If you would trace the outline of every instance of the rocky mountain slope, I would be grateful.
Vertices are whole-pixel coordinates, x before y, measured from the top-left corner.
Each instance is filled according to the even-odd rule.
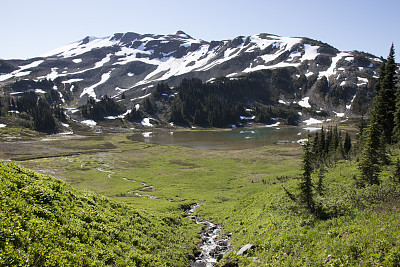
[[[214,41],[210,42],[196,39],[181,31],[167,35],[129,33],[119,33],[103,38],[87,37],[79,41],[54,50],[34,59],[20,60],[0,61],[0,86],[24,79],[42,80],[51,79],[55,84],[54,89],[58,90],[61,96],[68,94],[75,97],[68,97],[67,102],[76,99],[75,104],[85,104],[88,97],[99,99],[103,96],[119,97],[123,94],[128,99],[136,100],[148,96],[155,88],[156,84],[163,82],[175,87],[185,78],[198,78],[206,82],[222,76],[234,79],[256,71],[273,70],[285,68],[289,71],[291,91],[278,92],[279,103],[292,103],[308,97],[304,106],[314,105],[316,110],[321,109],[343,113],[351,113],[353,103],[357,98],[371,95],[381,60],[370,54],[356,51],[344,52],[322,42],[306,38],[282,37],[270,34],[258,34],[250,36],[240,36],[232,40]],[[336,100],[332,100],[331,96],[336,96]]]

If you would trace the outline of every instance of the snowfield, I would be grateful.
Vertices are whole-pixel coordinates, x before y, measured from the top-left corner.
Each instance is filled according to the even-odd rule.
[[[96,126],[97,124],[95,121],[91,120],[85,120],[81,122],[81,123],[86,125],[92,127]]]
[[[144,126],[153,127],[153,126],[150,122],[150,118],[144,118],[141,122],[142,125]]]
[[[307,108],[311,108],[311,105],[309,103],[309,97],[305,97],[300,101],[297,103],[302,107]]]
[[[321,124],[324,122],[322,120],[318,120],[313,118],[311,118],[302,122],[306,123],[306,125]]]

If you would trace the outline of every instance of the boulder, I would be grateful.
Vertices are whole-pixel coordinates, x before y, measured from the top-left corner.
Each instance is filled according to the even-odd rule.
[[[248,244],[244,245],[237,253],[237,256],[239,256],[247,254],[248,250],[253,249],[256,247],[254,244]]]

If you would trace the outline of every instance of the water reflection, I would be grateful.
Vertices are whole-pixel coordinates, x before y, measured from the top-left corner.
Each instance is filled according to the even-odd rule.
[[[226,131],[209,131],[205,130],[201,131],[193,130],[184,131],[166,132],[168,131],[138,133],[128,136],[130,140],[157,144],[189,147],[203,149],[218,149],[222,150],[231,149],[243,149],[271,144],[286,143],[295,143],[305,138],[308,132],[316,129],[306,129],[297,127],[269,128],[245,128]]]

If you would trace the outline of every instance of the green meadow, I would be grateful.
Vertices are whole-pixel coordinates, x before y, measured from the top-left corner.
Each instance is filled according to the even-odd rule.
[[[232,247],[234,251],[225,255],[220,265],[236,262],[243,266],[398,266],[400,258],[400,230],[398,209],[400,205],[400,186],[393,179],[394,164],[389,164],[382,173],[380,185],[361,188],[355,187],[354,175],[359,175],[355,159],[330,164],[326,169],[323,182],[325,190],[318,200],[331,215],[328,219],[316,218],[296,202],[291,200],[285,190],[297,196],[299,179],[302,174],[302,147],[297,144],[277,144],[237,150],[210,150],[148,144],[129,140],[128,133],[111,133],[109,134],[50,139],[45,141],[34,140],[18,151],[9,151],[2,156],[11,159],[32,170],[53,176],[78,189],[97,193],[125,206],[150,214],[155,217],[175,216],[184,222],[183,208],[195,203],[204,202],[196,211],[201,217],[223,225],[224,232],[232,234]],[[192,230],[182,231],[185,235],[181,242],[198,242],[200,226],[181,222],[180,230],[190,226]],[[247,243],[255,244],[255,249],[243,256],[237,256],[236,252]],[[394,148],[391,152],[392,162],[397,157],[398,151]],[[187,246],[180,246],[182,253],[188,255]],[[41,151],[30,151],[29,147],[43,147]],[[317,181],[317,175],[313,173],[313,181]],[[188,259],[182,259],[183,267]],[[150,266],[155,262],[148,261]]]

